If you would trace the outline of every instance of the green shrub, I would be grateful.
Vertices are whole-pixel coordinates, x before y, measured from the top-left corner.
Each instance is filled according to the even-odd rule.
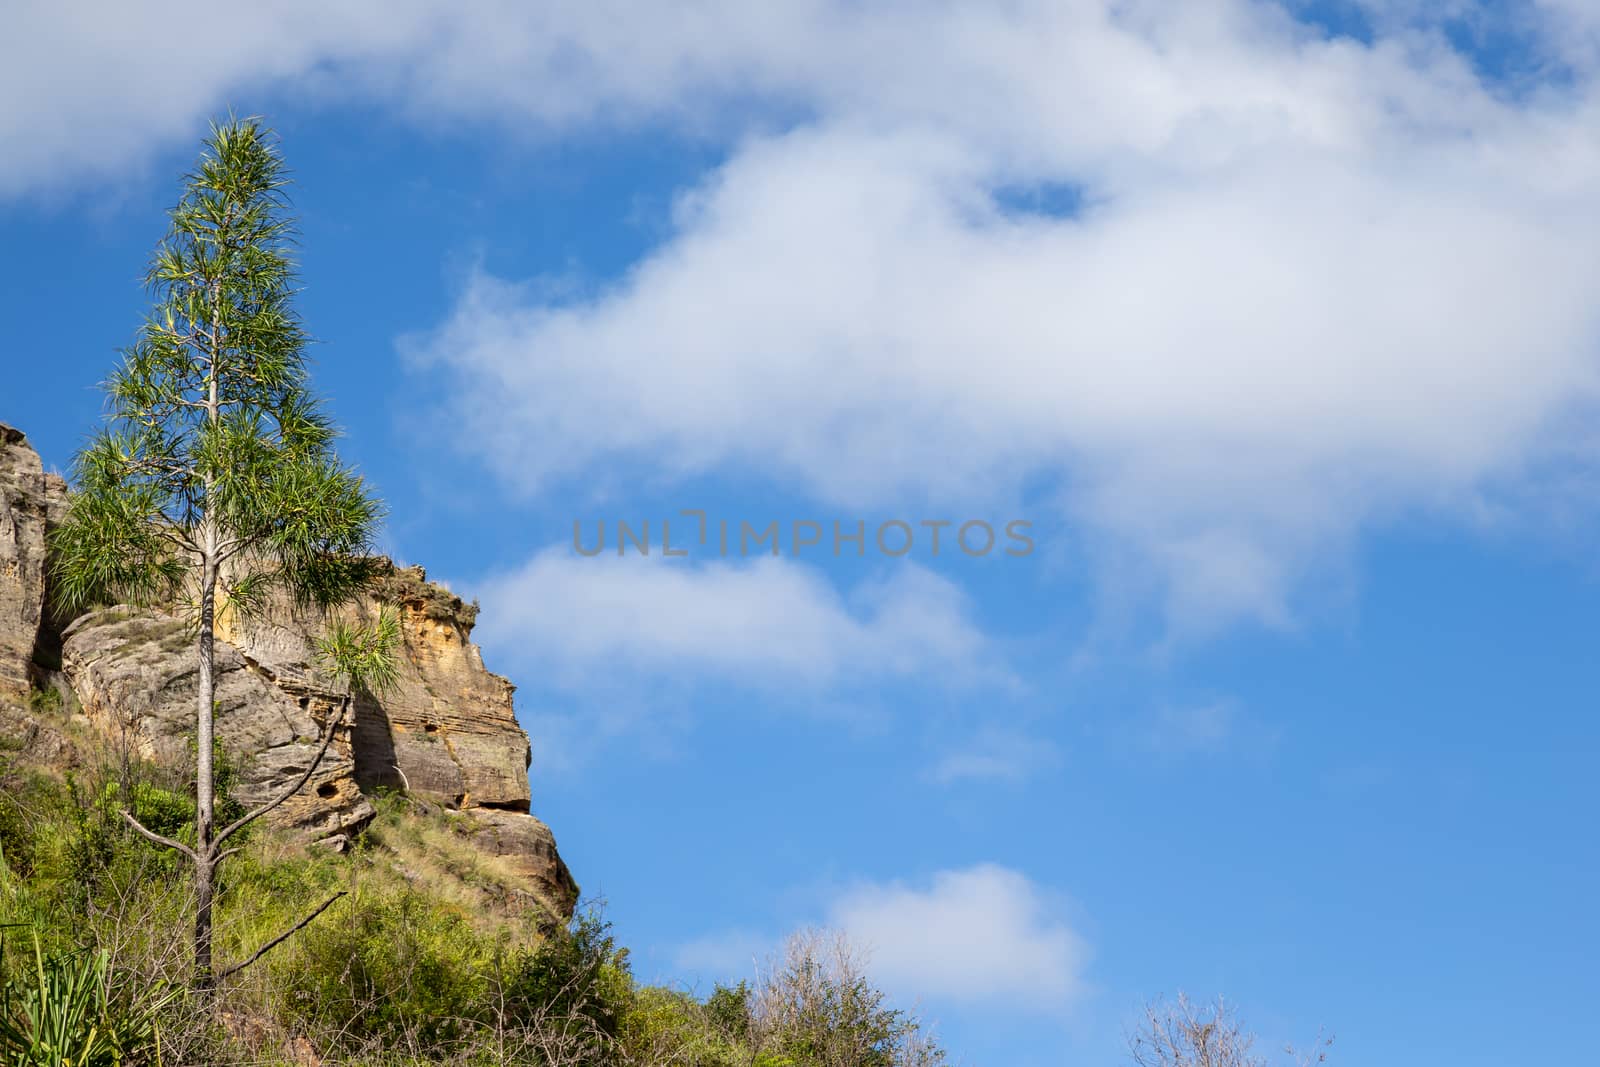
[[[437,906],[437,901],[409,890],[365,893],[338,904],[335,911],[300,933],[291,952],[274,961],[275,976],[285,984],[286,1004],[309,1032],[338,1036],[340,1042],[356,1047],[390,1043],[427,1050],[447,1047],[484,1016],[483,979],[485,945],[464,916]]]
[[[35,860],[35,841],[33,827],[16,798],[8,794],[0,794],[0,861],[16,875],[25,878],[33,872]]]
[[[164,836],[193,840],[194,804],[191,798],[144,780],[131,782],[126,801],[120,782],[109,782],[103,787],[100,802],[108,822],[122,820],[118,810],[124,807],[145,827]]]
[[[579,916],[568,928],[556,928],[538,947],[515,963],[498,992],[507,1026],[536,1029],[568,1050],[570,1064],[598,1065],[613,1062],[613,1049],[620,1038],[633,987],[627,949],[617,947],[610,925],[593,912]]]
[[[748,1067],[755,1061],[748,1046],[748,1014],[741,1002],[734,1011],[726,994],[738,995],[742,985],[731,991],[721,987],[703,1004],[686,992],[659,987],[644,987],[636,990],[624,1021],[623,1044],[626,1062],[675,1067]]]
[[[735,986],[717,985],[705,1005],[706,1014],[709,1020],[720,1032],[741,1040],[748,1038],[751,1022],[750,1000],[751,992],[747,981],[741,981]]]
[[[37,688],[28,691],[27,702],[30,711],[40,714],[54,714],[61,710],[63,703],[61,691],[53,687]]]

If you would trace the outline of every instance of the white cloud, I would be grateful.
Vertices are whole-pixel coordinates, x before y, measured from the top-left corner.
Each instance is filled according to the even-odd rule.
[[[942,754],[928,770],[927,777],[937,784],[948,785],[964,782],[1022,782],[1042,772],[1059,766],[1061,757],[1058,747],[1047,738],[1032,736],[1012,730],[992,726],[982,730],[959,746]]]
[[[869,969],[885,987],[904,997],[926,997],[952,1003],[996,1008],[1028,1008],[1054,1013],[1063,1010],[1084,991],[1082,974],[1088,958],[1087,944],[1059,915],[1046,893],[1018,871],[991,863],[938,873],[925,883],[861,884],[843,893],[830,908],[828,925],[844,931],[870,953]]]
[[[1168,704],[1130,721],[1113,733],[1113,738],[1130,756],[1144,761],[1153,756],[1158,763],[1205,757],[1223,757],[1255,763],[1271,759],[1284,739],[1284,726],[1247,712],[1233,699],[1223,698],[1208,701]]]
[[[1144,746],[1159,754],[1180,755],[1217,752],[1226,746],[1233,737],[1238,725],[1238,715],[1234,705],[1226,700],[1188,706],[1170,706],[1162,709],[1144,729],[1142,739]]]
[[[1322,44],[1278,4],[1243,0],[1046,1],[961,5],[896,2],[865,6],[846,0],[694,0],[668,8],[626,0],[581,4],[489,0],[466,9],[438,0],[358,0],[333,6],[304,0],[222,9],[193,0],[154,0],[135,11],[111,2],[66,7],[43,0],[7,4],[0,30],[0,189],[10,192],[116,166],[158,144],[187,138],[194,122],[240,95],[285,90],[328,101],[375,98],[425,121],[467,118],[523,134],[657,120],[700,131],[735,131],[737,119],[774,102],[808,114],[864,116],[878,125],[950,129],[1002,167],[1039,175],[1119,164],[1143,171],[1158,154],[1190,164],[1215,162],[1286,133],[1329,147],[1351,146],[1400,122],[1458,126],[1464,116],[1504,122],[1441,42],[1416,36],[1367,52],[1349,43]],[[1600,25],[1586,0],[1540,0],[1552,48],[1573,36],[1570,26]],[[1401,0],[1374,0],[1376,7],[1407,7]]]
[[[883,579],[864,582],[842,597],[816,569],[782,558],[763,557],[744,563],[667,560],[659,557],[575,557],[562,547],[542,551],[518,571],[488,582],[481,597],[485,608],[482,639],[500,661],[520,660],[525,668],[542,667],[577,687],[616,678],[709,677],[753,684],[822,690],[846,681],[934,678],[954,684],[1004,678],[993,649],[971,621],[963,593],[946,580],[912,564],[899,565]]]
[[[988,1013],[1060,1015],[1087,990],[1083,975],[1091,954],[1085,941],[1066,921],[1054,896],[1017,870],[990,863],[938,872],[922,881],[861,882],[835,894],[822,913],[821,928],[842,932],[862,955],[872,979],[903,1005],[924,1001],[941,1007],[979,1007]],[[752,974],[776,952],[776,939],[747,929],[713,934],[682,946],[676,954],[678,967],[724,977]]]
[[[1050,67],[1101,72],[1124,65],[1148,81],[1152,55],[1141,43],[1165,4],[1120,4],[1118,14],[1098,0],[961,7],[902,2],[865,6],[845,0],[782,0],[756,5],[730,0],[697,0],[665,7],[628,0],[597,0],[584,4],[487,0],[468,9],[438,0],[358,0],[334,6],[302,0],[222,9],[193,0],[154,0],[135,11],[111,2],[67,7],[41,0],[6,5],[0,37],[0,195],[111,171],[160,145],[183,141],[200,118],[240,98],[284,90],[312,100],[378,99],[428,123],[467,118],[526,135],[590,126],[662,121],[697,131],[728,131],[733,116],[773,103],[811,111],[887,113],[899,120],[951,122],[974,134],[992,130],[995,145],[1014,155],[1038,122],[1092,111],[1107,128],[1129,125],[1156,137],[1189,86],[1159,75],[1134,95],[1105,95],[1092,86],[1066,94]],[[1181,20],[1207,35],[1241,22],[1251,5],[1211,0]],[[1233,77],[1239,91],[1265,102],[1263,87],[1249,74]]]
[[[254,87],[286,88],[318,100],[382,99],[425,122],[488,121],[516,136],[650,121],[737,141],[729,162],[680,203],[675,237],[599,297],[565,305],[480,277],[421,351],[452,371],[476,441],[524,489],[634,456],[665,472],[752,468],[828,501],[1010,497],[1042,477],[1071,486],[1062,507],[1095,553],[1144,578],[1175,620],[1201,625],[1240,616],[1283,622],[1298,579],[1371,522],[1404,508],[1447,506],[1516,478],[1525,464],[1570,448],[1573,416],[1592,413],[1600,370],[1600,318],[1589,281],[1600,272],[1600,93],[1596,93],[1592,4],[1548,0],[1530,11],[1540,49],[1575,66],[1509,94],[1489,85],[1401,0],[1373,6],[1407,13],[1371,45],[1323,39],[1275,4],[1245,0],[1033,0],[985,5],[707,0],[669,8],[627,3],[448,5],[406,0],[394,4],[104,7],[89,19],[60,4],[11,5],[0,49],[0,196],[109,169],[191,132],[195,119]],[[1072,220],[1006,210],[1008,194],[1065,185],[1085,190],[1087,210]]]
[[[308,77],[325,63],[391,51],[419,28],[404,13],[389,21],[382,17],[391,5],[362,0],[339,6],[296,1],[265,5],[218,5],[195,2],[158,2],[135,6],[111,2],[65,5],[42,0],[7,4],[0,18],[0,197],[51,188],[86,178],[101,178],[128,164],[142,162],[150,151],[194,137],[196,124],[242,95]]]
[[[1063,506],[1097,553],[1130,558],[1177,621],[1201,625],[1242,615],[1281,623],[1299,577],[1375,517],[1473,496],[1562,445],[1561,420],[1593,406],[1600,363],[1600,320],[1588,281],[1600,268],[1600,113],[1589,89],[1507,104],[1477,82],[1464,61],[1425,35],[1362,45],[1316,40],[1264,5],[1215,2],[1189,5],[1026,5],[898,24],[905,41],[859,78],[807,75],[821,118],[785,133],[750,140],[679,207],[677,236],[596,299],[553,305],[488,277],[473,279],[453,316],[419,350],[461,375],[463,408],[495,411],[475,435],[487,457],[517,456],[502,473],[528,490],[627,457],[682,474],[714,467],[770,476],[826,501],[957,500],[1017,493],[1031,477],[1062,476],[1073,489]],[[1069,220],[1004,210],[1003,194],[1043,182],[1084,186],[1088,209]],[[849,68],[857,46],[841,37],[832,62]]]
[[[1205,178],[1132,188],[1077,220],[1005,218],[988,201],[982,159],[944,138],[827,126],[748,146],[686,210],[681,236],[605,297],[576,307],[524,306],[507,287],[479,278],[428,347],[464,377],[468,410],[491,394],[502,401],[478,428],[485,455],[519,457],[503,474],[526,487],[621,456],[648,457],[657,469],[752,468],[838,502],[968,498],[1040,472],[1069,473],[1077,490],[1068,508],[1097,538],[1135,552],[1166,578],[1176,614],[1241,613],[1277,619],[1297,569],[1375,512],[1471,491],[1534,454],[1554,420],[1593,399],[1600,340],[1588,279],[1600,268],[1600,191],[1591,172],[1587,198],[1542,193],[1536,179],[1492,173],[1499,149],[1442,144],[1405,157],[1320,155],[1299,144]]]

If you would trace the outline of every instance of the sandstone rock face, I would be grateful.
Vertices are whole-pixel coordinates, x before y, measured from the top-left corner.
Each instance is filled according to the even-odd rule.
[[[528,814],[530,795],[527,773],[531,757],[528,737],[515,720],[512,683],[486,670],[479,650],[469,639],[477,611],[440,586],[428,582],[422,567],[395,569],[366,602],[341,612],[346,621],[373,621],[385,605],[398,608],[404,650],[398,683],[394,691],[356,696],[350,748],[356,782],[365,790],[394,787],[466,812],[480,827],[473,839],[481,849],[505,859],[529,883],[531,894],[556,915],[571,916],[579,888],[560,856],[548,825]],[[324,632],[330,621],[281,597],[247,619],[225,612],[219,619],[219,630],[263,677],[315,679],[313,637]]]
[[[85,714],[112,743],[126,743],[131,753],[149,760],[185,763],[190,762],[195,719],[195,652],[193,635],[184,619],[114,607],[85,615],[69,626],[63,641],[63,666]],[[223,748],[236,762],[235,798],[250,807],[268,800],[295,782],[317,754],[326,721],[340,706],[334,695],[303,686],[297,691],[274,683],[249,665],[236,649],[220,640],[216,645],[216,734]],[[277,825],[296,828],[316,838],[340,839],[369,822],[375,812],[356,784],[348,728],[342,728],[305,787],[268,817]]]
[[[545,823],[530,815],[485,808],[473,808],[467,812],[479,826],[471,838],[480,850],[506,859],[511,867],[529,882],[532,894],[550,911],[563,917],[571,915],[579,895],[579,888],[557,850],[553,835]]]
[[[65,769],[76,768],[79,764],[79,755],[63,730],[63,724],[56,716],[32,714],[21,705],[0,700],[0,737],[6,741],[5,747],[24,754],[31,761]]]
[[[365,788],[401,788],[457,808],[490,807],[527,813],[530,797],[527,773],[531,756],[528,739],[515,720],[511,682],[486,670],[478,648],[469,639],[476,612],[441,587],[427,582],[421,567],[397,570],[364,605],[346,610],[346,616],[374,619],[384,602],[399,606],[404,652],[397,689],[374,697],[363,694],[357,698],[352,739],[358,781]],[[328,624],[315,613],[281,598],[253,618],[224,617],[219,628],[249,659],[271,674],[313,674],[312,638]]]
[[[64,499],[64,487],[59,478],[44,474],[38,454],[29,446],[22,432],[0,423],[0,703],[23,704],[35,671],[32,667],[44,612],[46,574],[45,535],[52,512]]]

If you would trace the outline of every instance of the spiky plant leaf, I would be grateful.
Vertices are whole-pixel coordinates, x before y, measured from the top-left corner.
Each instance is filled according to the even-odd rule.
[[[326,635],[315,640],[316,665],[351,692],[362,691],[378,694],[393,690],[398,683],[401,634],[398,615],[392,607],[384,606],[374,622],[355,622],[336,621],[330,626]]]

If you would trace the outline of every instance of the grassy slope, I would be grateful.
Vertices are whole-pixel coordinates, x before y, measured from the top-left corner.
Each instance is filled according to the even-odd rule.
[[[219,1012],[209,1014],[193,996],[177,996],[161,1011],[162,1064],[539,1064],[548,1067],[804,1067],[813,1063],[859,1067],[932,1067],[944,1061],[910,1017],[883,1007],[882,995],[856,974],[840,972],[822,954],[792,956],[754,988],[717,989],[704,1000],[678,990],[638,985],[604,921],[586,914],[569,926],[553,925],[504,862],[472,847],[472,819],[398,795],[376,797],[377,818],[345,855],[256,827],[224,868],[215,924],[221,965],[245,958],[336,894],[344,894],[314,921],[222,987]],[[149,827],[180,839],[192,834],[193,802],[183,771],[141,763],[72,718],[59,702],[42,696],[28,708],[0,708],[0,928],[0,984],[25,992],[34,982],[32,940],[37,936],[46,955],[104,951],[114,1001],[123,1013],[187,985],[190,906],[189,871],[178,855],[151,846],[124,825],[118,809],[129,808]],[[123,1061],[126,1067],[154,1061],[147,1052]],[[225,794],[228,765],[223,759],[218,781]],[[0,1002],[0,1022],[16,1015]]]

